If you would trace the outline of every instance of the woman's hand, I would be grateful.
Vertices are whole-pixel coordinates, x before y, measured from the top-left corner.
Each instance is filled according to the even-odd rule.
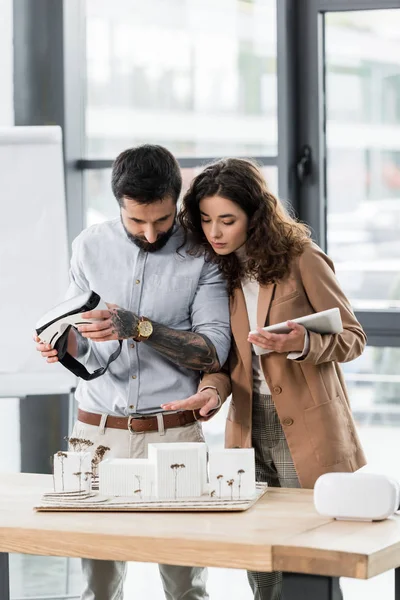
[[[262,328],[257,327],[257,334],[249,334],[248,339],[249,342],[264,349],[279,353],[302,352],[304,348],[306,329],[301,325],[292,321],[287,321],[287,326],[291,329],[290,333],[282,334],[276,334],[271,332],[263,331]]]

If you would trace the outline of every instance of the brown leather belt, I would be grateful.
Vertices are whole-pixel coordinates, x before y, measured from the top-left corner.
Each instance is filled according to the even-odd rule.
[[[105,427],[108,427],[128,430],[132,432],[143,432],[158,431],[158,422],[156,416],[131,417],[117,417],[108,415],[106,420]],[[163,414],[164,425],[165,429],[179,427],[187,425],[196,421],[196,417],[192,411],[184,411],[175,413],[167,413]],[[102,415],[85,411],[78,408],[78,421],[83,423],[97,426],[100,425]]]

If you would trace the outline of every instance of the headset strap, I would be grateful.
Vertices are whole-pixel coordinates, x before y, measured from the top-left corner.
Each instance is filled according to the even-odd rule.
[[[58,353],[58,359],[60,363],[78,377],[82,378],[86,381],[90,381],[99,377],[105,373],[112,362],[117,359],[121,352],[123,340],[119,340],[119,347],[110,356],[106,365],[97,369],[92,373],[89,372],[84,365],[67,352],[68,335],[71,325],[68,326],[68,327],[59,338],[54,346]]]

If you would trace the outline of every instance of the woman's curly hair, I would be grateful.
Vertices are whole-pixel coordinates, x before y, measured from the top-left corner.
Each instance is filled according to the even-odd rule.
[[[280,201],[269,191],[265,180],[259,168],[251,160],[236,158],[227,158],[208,165],[201,173],[194,178],[183,199],[179,219],[190,240],[189,253],[196,255],[205,254],[207,260],[218,265],[228,284],[229,293],[233,294],[234,289],[240,286],[241,279],[246,276],[255,279],[262,285],[277,282],[287,275],[293,258],[301,254],[309,242],[310,230],[306,225],[298,221],[288,213]],[[202,199],[216,195],[221,196],[236,203],[248,215],[248,234],[246,244],[247,261],[243,264],[234,253],[227,255],[218,255],[207,241],[202,228],[199,204]]]

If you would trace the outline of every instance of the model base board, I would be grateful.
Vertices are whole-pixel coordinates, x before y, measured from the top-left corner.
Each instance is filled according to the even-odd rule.
[[[131,497],[111,497],[103,496],[96,492],[87,493],[83,492],[61,494],[52,492],[44,494],[39,504],[34,507],[37,511],[55,512],[142,512],[146,511],[163,512],[214,512],[245,511],[255,504],[267,492],[268,484],[259,482],[256,486],[254,497],[240,500],[236,499],[232,500],[225,498],[212,497],[208,494],[193,498],[158,500],[137,500]]]

